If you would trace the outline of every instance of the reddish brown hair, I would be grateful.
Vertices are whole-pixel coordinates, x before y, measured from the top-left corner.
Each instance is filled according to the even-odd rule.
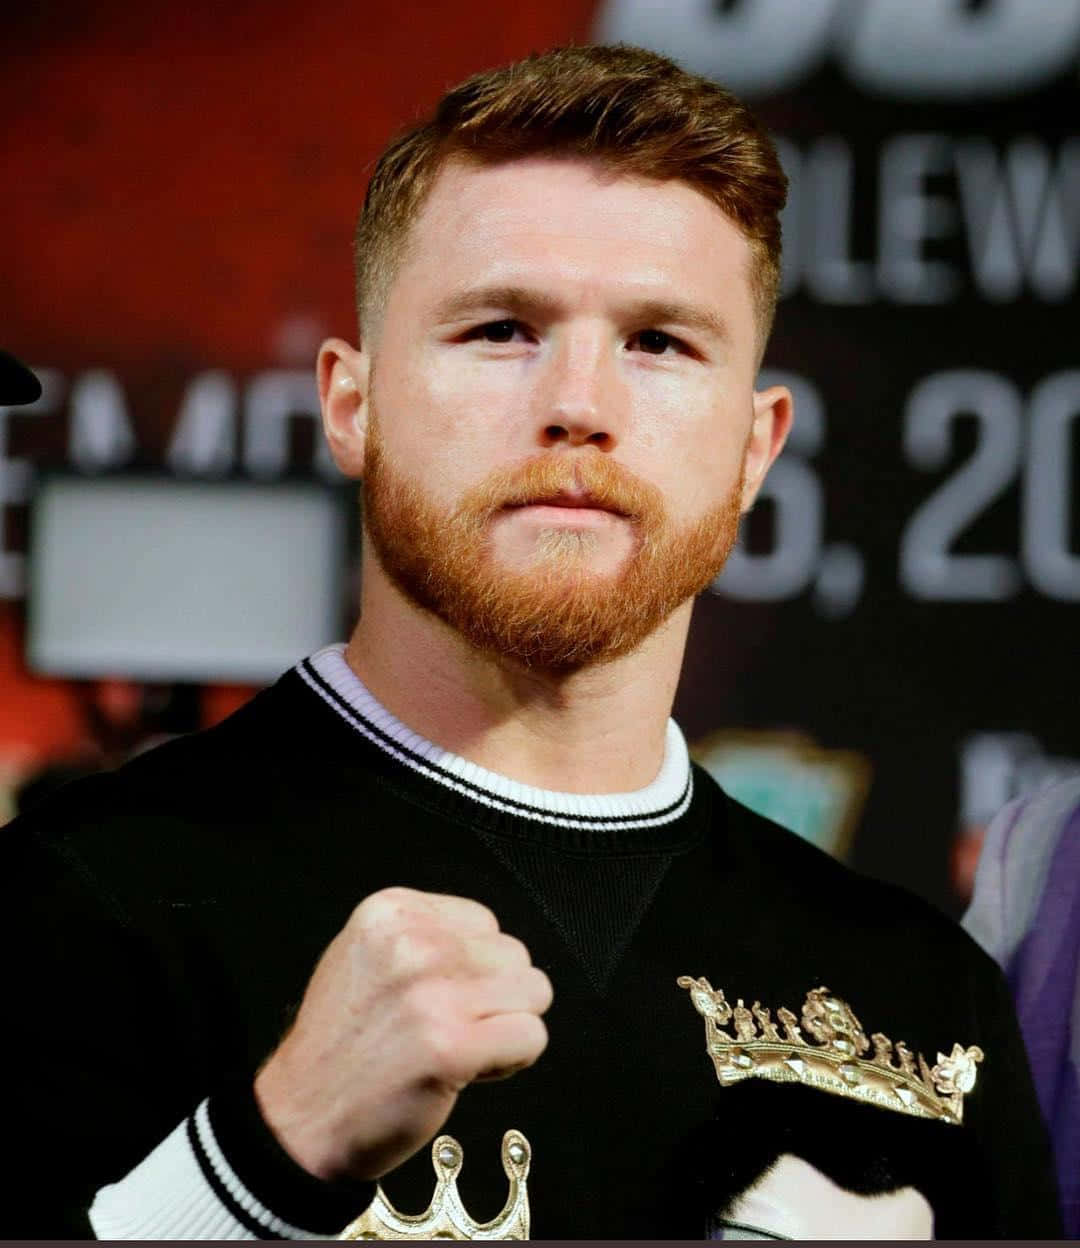
[[[496,164],[536,155],[569,156],[599,162],[616,172],[658,180],[676,179],[696,188],[722,209],[748,239],[753,257],[750,279],[763,343],[772,319],[779,281],[781,240],[779,214],[785,202],[787,181],[769,136],[737,97],[710,80],[686,72],[669,59],[642,49],[620,45],[562,48],[472,76],[446,94],[431,118],[395,139],[379,159],[370,182],[355,236],[357,306],[362,326],[385,297],[409,232],[444,162],[453,158]]]

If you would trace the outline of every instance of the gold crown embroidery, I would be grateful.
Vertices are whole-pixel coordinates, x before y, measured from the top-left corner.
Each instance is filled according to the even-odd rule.
[[[503,1209],[496,1218],[484,1223],[476,1223],[465,1210],[455,1183],[463,1165],[462,1146],[450,1135],[440,1135],[432,1144],[431,1155],[436,1177],[435,1191],[427,1211],[418,1215],[402,1214],[391,1205],[379,1185],[371,1205],[338,1236],[338,1240],[424,1240],[441,1239],[464,1240],[528,1240],[530,1221],[527,1188],[531,1149],[526,1137],[517,1130],[508,1130],[503,1137],[501,1155],[504,1172],[509,1182],[509,1193]]]
[[[985,1057],[980,1047],[955,1045],[948,1056],[938,1052],[936,1065],[931,1068],[922,1054],[914,1055],[901,1040],[894,1045],[882,1032],[867,1036],[852,1009],[823,986],[808,992],[799,1018],[783,1006],[777,1010],[777,1023],[773,1022],[770,1010],[755,1000],[748,1009],[741,998],[732,1007],[721,990],[714,990],[707,979],[681,976],[677,985],[688,990],[695,1009],[705,1020],[707,1050],[722,1086],[753,1077],[803,1084],[907,1114],[959,1124],[963,1114],[963,1097],[975,1087],[978,1063]],[[873,1046],[873,1057],[864,1057]],[[733,1032],[723,1029],[732,1023]]]

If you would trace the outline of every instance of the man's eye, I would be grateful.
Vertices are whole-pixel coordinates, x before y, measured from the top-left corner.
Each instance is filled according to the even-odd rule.
[[[487,323],[479,327],[474,331],[472,336],[493,343],[506,343],[512,341],[520,327],[518,322],[512,319],[506,319]]]
[[[658,355],[662,354],[670,347],[675,346],[675,340],[667,333],[657,330],[645,330],[639,332],[635,337],[638,348],[645,353]]]

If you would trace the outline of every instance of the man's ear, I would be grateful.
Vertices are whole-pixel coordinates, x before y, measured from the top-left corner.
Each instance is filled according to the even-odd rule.
[[[342,339],[332,338],[325,341],[320,348],[317,365],[317,377],[324,433],[336,465],[346,477],[362,480],[368,420],[370,363],[366,350],[352,347]]]
[[[744,457],[744,476],[741,509],[744,513],[750,509],[770,467],[784,446],[793,419],[793,398],[787,387],[777,385],[753,394],[753,419]]]

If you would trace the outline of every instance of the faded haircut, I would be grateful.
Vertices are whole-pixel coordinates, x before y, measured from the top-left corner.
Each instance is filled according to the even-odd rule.
[[[538,155],[577,158],[600,164],[609,171],[656,180],[678,180],[703,193],[733,221],[747,238],[752,255],[750,278],[761,345],[766,341],[775,309],[780,275],[781,233],[779,215],[786,198],[787,181],[770,138],[746,107],[731,92],[655,53],[627,45],[564,47],[472,76],[445,94],[431,118],[405,131],[390,143],[375,166],[355,233],[356,301],[362,336],[376,322],[406,246],[409,233],[443,165],[451,159],[493,165]]]

